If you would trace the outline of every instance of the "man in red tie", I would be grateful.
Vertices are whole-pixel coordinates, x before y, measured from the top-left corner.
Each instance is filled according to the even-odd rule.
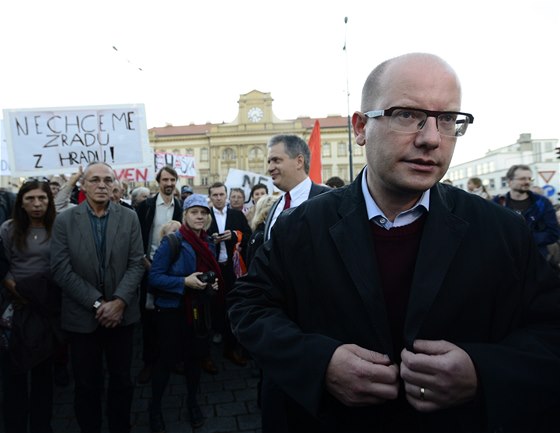
[[[296,207],[311,197],[330,190],[330,188],[313,183],[308,176],[311,156],[307,143],[301,138],[295,135],[275,135],[268,141],[268,171],[275,186],[285,193],[282,198],[275,203],[270,212],[265,224],[265,240],[269,238],[271,229],[281,212],[287,209]]]

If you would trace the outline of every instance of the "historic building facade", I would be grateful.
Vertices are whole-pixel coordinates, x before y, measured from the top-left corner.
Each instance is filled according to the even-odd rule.
[[[240,95],[238,116],[230,123],[157,127],[149,129],[149,141],[154,152],[165,152],[183,155],[193,155],[196,165],[196,176],[187,182],[200,192],[205,192],[207,186],[217,181],[223,181],[227,178],[228,170],[232,168],[267,175],[267,142],[270,137],[277,134],[295,134],[301,136],[307,143],[316,118],[302,117],[292,120],[280,120],[273,114],[273,100],[270,94],[254,90],[246,94]],[[332,176],[340,176],[347,184],[350,180],[348,145],[348,121],[346,116],[330,116],[319,119],[321,132],[323,181]],[[364,148],[355,144],[352,132],[352,156],[353,176],[356,176],[365,164],[365,155]]]
[[[503,194],[509,191],[508,182],[506,178],[506,172],[512,165],[521,164],[528,165],[533,170],[534,185],[543,188],[545,193],[555,204],[558,200],[557,193],[560,189],[560,166],[557,153],[558,139],[533,139],[530,133],[522,133],[515,143],[496,149],[488,151],[483,157],[450,167],[445,177],[452,181],[453,185],[466,190],[468,179],[472,177],[479,177],[491,195]]]

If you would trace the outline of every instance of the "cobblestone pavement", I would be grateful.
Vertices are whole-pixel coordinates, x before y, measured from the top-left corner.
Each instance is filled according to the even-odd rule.
[[[238,367],[222,357],[222,346],[212,344],[212,356],[220,371],[215,376],[202,372],[200,392],[198,400],[202,410],[207,419],[203,427],[193,430],[190,426],[186,404],[186,389],[184,377],[173,373],[163,401],[163,413],[166,425],[166,433],[231,433],[229,432],[261,433],[261,422],[260,411],[257,405],[257,385],[260,374],[252,361],[245,367]],[[73,384],[65,388],[55,387],[53,419],[52,425],[55,433],[80,433],[74,417],[73,402]],[[145,385],[136,385],[131,415],[132,433],[150,433],[147,411],[151,395],[150,384]],[[134,337],[137,342],[133,367],[134,378],[142,367],[140,334],[139,327]],[[108,432],[105,417],[103,433]],[[0,422],[0,433],[4,433],[3,422]],[[4,396],[0,395],[0,401]],[[0,420],[2,414],[0,408]]]

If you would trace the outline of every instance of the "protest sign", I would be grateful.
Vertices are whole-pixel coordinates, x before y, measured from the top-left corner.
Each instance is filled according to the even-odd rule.
[[[155,180],[155,174],[152,168],[143,167],[145,168],[134,168],[118,169],[114,170],[117,179],[121,181],[134,182],[147,182]]]
[[[190,155],[184,155],[168,153],[156,153],[154,155],[154,159],[155,171],[157,172],[164,166],[169,166],[175,169],[179,177],[187,177],[192,178],[196,176],[195,161],[194,156]]]
[[[86,166],[91,162],[100,161],[110,164],[113,168],[148,167],[152,163],[148,140],[148,134],[144,107],[141,103],[130,105],[119,105],[53,108],[13,109],[4,109],[4,124],[11,171],[16,176],[30,176],[40,174],[54,174],[77,171],[79,165]]]
[[[275,192],[279,192],[280,190],[274,186],[271,177],[266,176],[252,172],[235,169],[229,169],[225,184],[229,192],[233,188],[241,188],[245,191],[246,202],[250,202],[250,193],[253,186],[258,183],[265,184],[268,188],[269,195],[271,195]]]

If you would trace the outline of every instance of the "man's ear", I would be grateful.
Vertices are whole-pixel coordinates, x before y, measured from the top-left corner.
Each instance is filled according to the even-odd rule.
[[[352,117],[352,123],[355,139],[358,145],[362,146],[366,144],[365,137],[365,129],[367,118],[363,114],[359,112],[355,112]]]
[[[298,169],[304,169],[305,159],[303,155],[301,154],[299,154],[296,158],[298,166]]]

